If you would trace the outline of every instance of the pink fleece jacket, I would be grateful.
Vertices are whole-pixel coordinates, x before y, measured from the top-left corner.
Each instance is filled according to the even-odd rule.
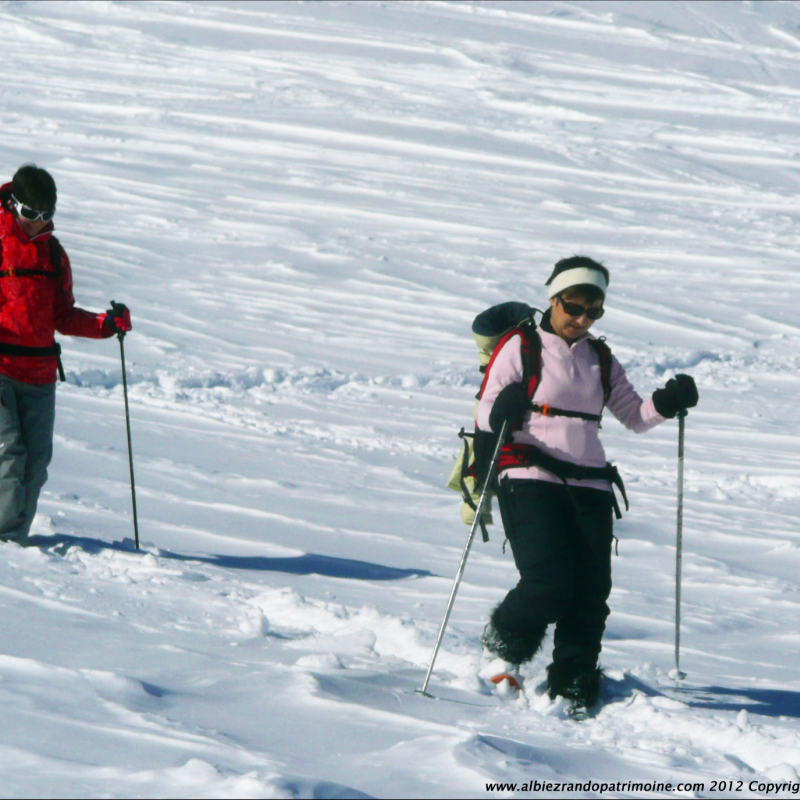
[[[539,327],[538,331],[542,340],[542,370],[541,379],[534,396],[535,402],[561,409],[599,414],[604,403],[598,355],[586,341],[593,336],[587,333],[571,346],[557,335]],[[513,434],[513,442],[532,444],[560,459],[585,466],[604,467],[607,461],[599,435],[599,425],[595,422],[561,416],[549,417],[531,411],[525,414],[521,430]],[[628,380],[624,369],[616,358],[612,356],[610,399],[606,407],[626,428],[641,434],[666,420],[655,409],[652,399],[642,400]],[[490,432],[489,417],[495,398],[505,386],[522,380],[522,357],[520,336],[515,336],[508,340],[494,360],[483,395],[477,407],[476,420],[479,429]],[[538,466],[508,469],[504,474],[511,478],[533,479],[560,483],[560,479]],[[567,480],[572,485],[609,491],[610,485],[606,480]]]

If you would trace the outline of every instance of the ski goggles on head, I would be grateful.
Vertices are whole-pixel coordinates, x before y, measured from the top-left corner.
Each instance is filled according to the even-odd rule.
[[[569,316],[578,318],[585,314],[590,320],[596,320],[601,318],[604,314],[604,310],[603,306],[594,307],[588,308],[576,303],[566,301],[559,294],[558,299],[565,313]]]
[[[18,214],[28,221],[36,221],[41,220],[46,222],[52,220],[55,214],[55,209],[48,211],[39,211],[28,206],[22,203],[12,194],[11,197],[15,205]]]

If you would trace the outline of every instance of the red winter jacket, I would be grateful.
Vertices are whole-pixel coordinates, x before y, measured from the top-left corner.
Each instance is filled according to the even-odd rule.
[[[61,248],[61,261],[58,276],[51,261],[49,241],[54,230],[52,222],[32,240],[27,237],[8,207],[11,183],[0,187],[0,343],[30,347],[45,348],[53,345],[55,333],[92,338],[108,338],[114,333],[103,325],[105,314],[96,314],[76,307],[72,289],[73,284],[70,263],[65,251]],[[0,352],[0,373],[19,381],[32,384],[55,383],[58,362],[55,356],[4,355]],[[33,270],[49,273],[44,275],[14,275],[18,270]]]

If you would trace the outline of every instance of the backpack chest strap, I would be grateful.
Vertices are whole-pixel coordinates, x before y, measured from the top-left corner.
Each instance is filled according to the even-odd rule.
[[[55,273],[50,271],[33,269],[10,269],[6,270],[0,270],[0,278],[11,277],[29,277],[36,276],[50,278],[55,278],[57,277]]]
[[[552,417],[561,416],[569,418],[573,418],[600,423],[602,418],[602,414],[593,414],[585,412],[575,411],[556,408],[546,404],[530,403],[530,410],[548,417]]]

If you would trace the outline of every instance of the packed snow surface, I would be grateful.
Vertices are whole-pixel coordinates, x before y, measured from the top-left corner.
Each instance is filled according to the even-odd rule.
[[[134,551],[119,349],[115,341],[63,340],[68,381],[59,387],[55,456],[29,548],[0,546],[0,796],[472,797],[540,792],[522,789],[526,781],[701,784],[681,796],[721,796],[711,781],[731,780],[737,797],[796,792],[800,765],[800,205],[800,2],[543,2],[0,3],[4,58],[0,135],[3,176],[32,160],[52,171],[59,185],[57,232],[72,258],[78,303],[101,311],[112,298],[131,306],[135,329],[126,341],[142,550]],[[427,698],[418,695],[466,536],[456,495],[444,488],[480,379],[470,325],[475,313],[506,299],[545,305],[543,283],[554,261],[577,252],[602,259],[613,274],[606,315],[597,325],[643,395],[680,371],[695,375],[702,401],[687,419],[681,686],[668,679],[673,660],[677,423],[639,437],[604,419],[604,442],[625,478],[633,507],[616,529],[620,542],[602,661],[607,673],[603,705],[594,717],[578,724],[541,693],[551,643],[527,670],[518,697],[483,680],[479,638],[489,611],[517,578],[500,529],[473,550]],[[603,796],[676,796],[621,787]]]

